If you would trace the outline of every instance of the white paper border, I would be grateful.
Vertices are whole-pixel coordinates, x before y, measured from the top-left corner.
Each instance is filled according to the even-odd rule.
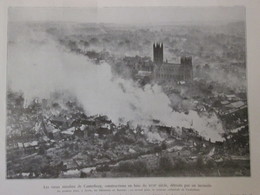
[[[53,194],[43,190],[43,185],[51,185],[56,184],[60,185],[69,184],[95,184],[102,183],[107,184],[146,183],[189,183],[204,184],[208,183],[212,185],[208,192],[201,192],[201,194],[237,194],[242,195],[259,194],[260,189],[259,185],[260,179],[260,143],[260,102],[260,66],[258,62],[260,55],[260,24],[259,20],[260,16],[260,1],[254,0],[249,1],[235,0],[177,0],[173,1],[145,0],[141,1],[135,0],[101,0],[96,1],[70,0],[47,0],[43,1],[27,0],[14,0],[14,1],[0,0],[0,25],[1,29],[0,40],[1,45],[0,50],[1,61],[0,72],[1,97],[0,122],[0,135],[1,139],[0,146],[0,174],[1,178],[0,183],[0,194],[17,194],[21,195],[34,194]],[[249,116],[250,146],[251,166],[251,177],[241,178],[236,177],[232,178],[228,177],[212,178],[207,177],[205,178],[152,178],[122,178],[118,179],[114,178],[104,179],[63,179],[29,180],[6,180],[5,145],[5,94],[6,78],[5,78],[7,54],[6,50],[7,46],[6,40],[7,34],[7,10],[9,6],[49,7],[92,7],[97,5],[102,7],[145,6],[225,6],[244,5],[246,9],[247,41],[247,70],[248,94]],[[195,193],[186,193],[187,194],[197,194]]]

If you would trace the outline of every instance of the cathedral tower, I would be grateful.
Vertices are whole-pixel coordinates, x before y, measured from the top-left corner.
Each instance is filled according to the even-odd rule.
[[[159,64],[157,65],[161,65],[163,62],[163,43],[154,43],[153,46],[153,57],[154,63]]]

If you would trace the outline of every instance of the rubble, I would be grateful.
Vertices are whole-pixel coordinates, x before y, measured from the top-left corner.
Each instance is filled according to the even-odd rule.
[[[67,177],[101,177],[105,173],[111,176],[122,175],[128,175],[137,176],[140,174],[137,170],[142,169],[147,170],[141,174],[154,176],[162,174],[160,167],[160,159],[165,157],[170,159],[169,172],[175,170],[179,165],[179,161],[184,162],[183,166],[190,167],[187,171],[199,161],[201,156],[203,163],[198,170],[206,172],[207,163],[214,162],[215,166],[221,167],[229,158],[235,162],[247,162],[249,149],[248,138],[248,128],[242,114],[240,120],[234,121],[233,128],[227,131],[224,142],[213,142],[204,138],[196,131],[192,128],[176,127],[170,127],[160,124],[160,121],[154,119],[153,125],[148,126],[144,130],[142,126],[131,127],[129,124],[122,124],[116,125],[105,115],[86,116],[77,106],[75,102],[69,101],[70,109],[62,108],[56,102],[55,107],[59,107],[59,112],[50,112],[43,108],[30,112],[26,112],[27,109],[32,109],[30,103],[27,108],[20,107],[21,111],[20,117],[14,114],[17,110],[11,109],[8,118],[7,159],[8,164],[8,178],[21,178],[36,177],[40,178]],[[223,101],[228,101],[229,104],[222,103],[220,107],[225,107],[230,104],[234,106],[240,110],[244,105],[242,100],[233,103],[223,97]],[[138,167],[135,171],[126,173],[124,168],[127,164]],[[196,105],[208,110],[210,106],[210,102],[203,104],[197,100]],[[35,165],[31,162],[37,161],[41,158],[41,163]],[[229,115],[222,115],[219,113],[222,117],[229,117]],[[26,121],[25,125],[18,125],[23,122]],[[24,170],[24,174],[20,174],[20,170]],[[18,121],[13,119],[18,117]],[[200,109],[202,113],[205,110]],[[224,154],[229,157],[223,157]],[[221,108],[215,107],[216,110]],[[28,120],[31,118],[35,120]]]

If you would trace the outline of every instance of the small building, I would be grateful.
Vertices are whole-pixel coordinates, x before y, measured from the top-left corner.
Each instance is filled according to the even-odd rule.
[[[61,132],[61,134],[64,138],[68,138],[69,137],[70,138],[74,136],[74,133],[76,129],[74,128],[76,127],[72,127],[66,130]]]
[[[52,135],[54,139],[60,139],[61,138],[60,133],[61,131],[59,129],[55,129],[51,131]]]

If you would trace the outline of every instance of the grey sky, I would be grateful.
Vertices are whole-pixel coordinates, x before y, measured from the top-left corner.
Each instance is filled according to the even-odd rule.
[[[153,23],[190,22],[203,22],[218,21],[222,22],[224,21],[229,22],[245,20],[245,8],[236,6],[237,7],[136,7],[100,8],[38,8],[29,7],[25,8],[9,8],[9,21],[59,21],[82,22],[90,22],[113,23],[135,23],[140,24],[144,23],[146,24]]]

